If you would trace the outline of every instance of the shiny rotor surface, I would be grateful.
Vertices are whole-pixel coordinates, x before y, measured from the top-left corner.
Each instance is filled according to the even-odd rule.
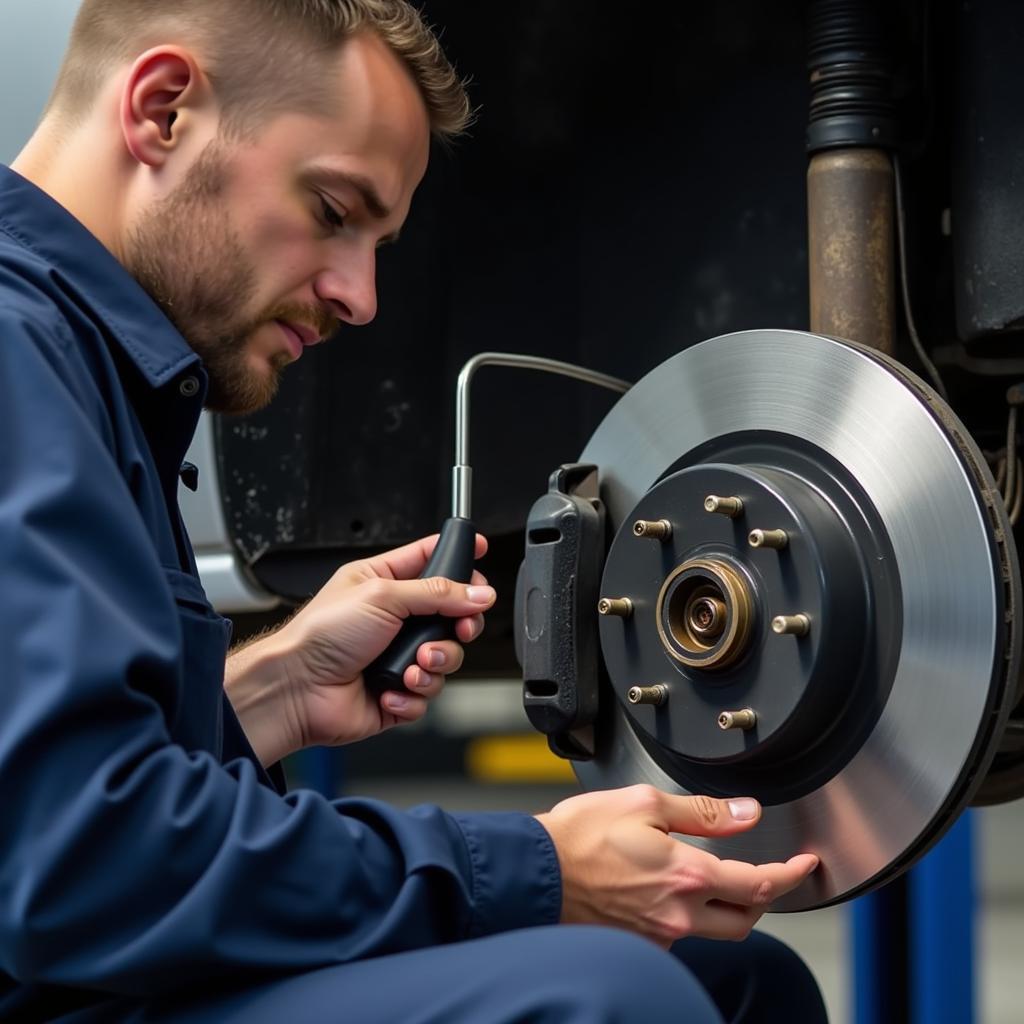
[[[765,807],[762,820],[752,832],[726,839],[687,839],[721,857],[756,862],[783,860],[804,850],[820,855],[822,868],[796,892],[775,903],[775,910],[802,910],[838,901],[878,884],[941,834],[943,816],[951,819],[968,798],[963,782],[977,766],[979,736],[991,727],[993,660],[1001,652],[997,579],[991,531],[971,480],[949,438],[918,395],[867,353],[832,339],[792,331],[750,331],[716,338],[681,352],[645,376],[616,404],[590,440],[580,460],[599,465],[611,529],[617,530],[646,491],[688,451],[726,434],[767,429],[805,440],[833,456],[859,481],[888,531],[903,587],[903,630],[899,660],[890,696],[873,730],[854,758],[822,787],[789,803]],[[619,704],[615,704],[596,761],[574,764],[581,783],[588,788],[608,788],[646,781],[671,792],[686,792],[643,749]]]

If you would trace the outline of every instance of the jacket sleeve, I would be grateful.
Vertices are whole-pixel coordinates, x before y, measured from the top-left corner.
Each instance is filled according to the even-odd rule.
[[[102,402],[68,366],[74,358],[58,330],[0,312],[0,765],[0,968],[22,983],[47,983],[151,996],[180,987],[181,979],[265,977],[268,970],[299,970],[558,920],[561,896],[557,857],[545,829],[527,814],[449,815],[432,806],[401,813],[375,801],[329,801],[308,790],[281,796],[260,782],[253,764],[244,758],[222,765],[214,756],[172,744],[167,724],[180,658],[180,631],[174,604],[154,549],[110,449]]]

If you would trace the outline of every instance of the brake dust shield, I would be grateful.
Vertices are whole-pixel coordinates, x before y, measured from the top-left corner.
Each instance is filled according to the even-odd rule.
[[[602,602],[600,645],[606,671],[593,760],[574,762],[579,781],[590,790],[647,782],[670,792],[756,796],[765,806],[760,825],[738,837],[688,840],[723,858],[765,863],[812,851],[822,862],[814,876],[772,908],[792,912],[843,901],[888,881],[926,851],[972,799],[985,774],[1014,699],[1021,642],[1014,621],[1021,583],[1005,512],[981,453],[946,405],[899,364],[871,350],[829,338],[791,331],[750,331],[720,337],[687,349],[652,371],[623,396],[597,430],[580,459],[598,466],[611,543],[601,580]]]

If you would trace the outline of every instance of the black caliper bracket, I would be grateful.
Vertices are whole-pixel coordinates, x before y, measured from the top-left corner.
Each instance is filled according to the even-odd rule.
[[[525,556],[517,582],[515,612],[516,654],[523,671],[525,711],[532,725],[547,736],[551,750],[563,758],[589,761],[594,755],[593,724],[597,714],[600,662],[597,611],[601,575],[605,552],[605,509],[598,495],[598,468],[592,464],[561,465],[549,478],[549,491],[534,503],[527,522]]]

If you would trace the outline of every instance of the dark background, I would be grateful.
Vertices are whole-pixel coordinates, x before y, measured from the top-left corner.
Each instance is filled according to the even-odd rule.
[[[449,512],[455,379],[466,359],[485,349],[532,353],[577,362],[633,381],[687,345],[741,328],[807,328],[806,132],[808,101],[806,3],[790,0],[597,5],[579,0],[528,0],[506,5],[429,0],[422,7],[468,85],[479,116],[468,136],[435,151],[399,244],[379,253],[380,312],[373,325],[344,332],[287,372],[280,397],[262,413],[216,424],[224,504],[237,548],[261,584],[295,602],[312,593],[339,563],[432,533]],[[886,21],[901,132],[907,206],[910,295],[925,344],[947,362],[1016,354],[1015,323],[957,333],[957,260],[977,263],[986,240],[996,234],[1005,253],[1024,251],[1005,214],[979,240],[970,234],[1012,184],[1020,149],[1014,99],[1023,15],[1012,5],[907,2],[878,5]],[[500,592],[485,640],[473,646],[467,671],[513,674],[510,603],[526,514],[554,466],[575,459],[615,397],[597,388],[523,371],[485,368],[474,383],[471,460],[474,467],[474,518],[493,546],[483,568]],[[998,445],[1005,418],[1006,373],[1019,368],[1002,362],[995,377],[943,366],[955,408],[983,445]],[[1022,304],[1011,259],[998,295]],[[979,122],[986,120],[1004,152],[978,149]],[[899,358],[920,370],[901,324]],[[953,205],[954,238],[941,227]]]

